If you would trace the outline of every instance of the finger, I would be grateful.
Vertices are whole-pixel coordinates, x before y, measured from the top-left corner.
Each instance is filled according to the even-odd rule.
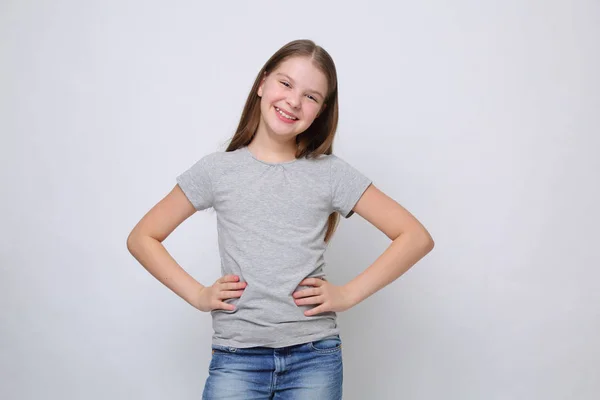
[[[233,282],[238,280],[239,278],[239,276],[230,274],[231,275],[227,275],[223,276],[217,280],[218,283]]]
[[[220,289],[223,290],[231,290],[242,289],[246,287],[247,283],[245,282],[236,282],[232,283],[223,283],[220,285]]]
[[[316,307],[310,310],[305,311],[304,313],[306,316],[310,316],[318,314],[323,312],[328,311],[326,306],[323,304],[321,305]]]
[[[221,291],[217,296],[218,299],[222,299],[237,298],[241,297],[244,291],[242,290],[238,290],[240,291]]]
[[[311,289],[306,289],[298,291],[293,293],[293,297],[296,298],[300,298],[310,296],[320,295],[321,294],[321,290],[317,288],[309,288]]]
[[[313,297],[309,297],[295,300],[295,303],[298,305],[319,304],[323,304],[325,300],[324,296],[311,296]]]
[[[323,280],[318,278],[307,278],[300,282],[301,285],[316,286],[320,286],[323,284]]]
[[[215,307],[214,305],[213,310],[215,309],[232,310],[230,311],[235,310],[235,306],[221,301],[217,301],[216,303],[215,301]]]

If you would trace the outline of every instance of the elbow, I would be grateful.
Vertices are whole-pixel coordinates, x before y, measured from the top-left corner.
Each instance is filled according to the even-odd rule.
[[[136,250],[139,246],[140,239],[140,235],[138,234],[134,231],[132,231],[127,238],[126,243],[127,248],[130,253],[135,256]]]
[[[422,242],[423,248],[426,254],[433,250],[434,246],[435,248],[435,243],[432,237],[427,230],[424,229],[421,236],[422,236]]]
[[[412,241],[416,248],[420,249],[424,256],[425,255],[432,251],[435,245],[435,243],[432,237],[427,230],[424,229],[424,228],[417,231],[415,231],[408,236],[412,238]]]
[[[135,241],[134,237],[132,233],[131,232],[127,238],[126,243],[126,245],[128,250],[132,255],[133,253],[133,249],[135,245]]]
[[[150,235],[146,234],[134,229],[127,238],[126,243],[127,248],[130,253],[137,259],[141,251],[151,240],[155,240],[159,242],[163,242],[155,238]]]
[[[434,249],[435,243],[432,237],[427,230],[423,229],[413,230],[408,232],[404,232],[399,235],[396,239],[405,238],[401,240],[408,240],[411,246],[412,246],[424,255],[428,254],[428,253]]]
[[[435,242],[434,241],[430,235],[428,235],[428,238],[425,243],[425,249],[426,253],[428,253],[432,251],[435,246]]]

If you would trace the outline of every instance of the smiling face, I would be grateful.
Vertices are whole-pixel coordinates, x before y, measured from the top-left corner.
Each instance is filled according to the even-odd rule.
[[[309,57],[291,57],[283,62],[274,70],[264,78],[258,90],[258,94],[261,98],[261,117],[257,133],[281,136],[291,139],[306,130],[313,122],[325,106],[324,102],[328,86],[325,74],[314,65]]]

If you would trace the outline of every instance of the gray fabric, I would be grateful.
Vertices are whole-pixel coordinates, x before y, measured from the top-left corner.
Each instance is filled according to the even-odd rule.
[[[293,292],[309,287],[298,285],[306,277],[320,277],[325,279],[324,238],[329,214],[336,211],[348,218],[353,214],[352,209],[372,181],[337,155],[323,155],[316,159],[303,158],[281,163],[271,163],[259,160],[246,146],[231,152],[216,152],[206,155],[177,177],[176,181],[198,212],[213,206],[217,215],[218,240],[222,275],[235,274],[248,284],[241,297],[224,301],[236,305],[236,310],[211,310],[214,332],[212,344],[245,348],[254,346],[281,347],[308,342],[339,334],[335,311],[307,317],[303,313],[315,305],[297,306],[292,296]]]

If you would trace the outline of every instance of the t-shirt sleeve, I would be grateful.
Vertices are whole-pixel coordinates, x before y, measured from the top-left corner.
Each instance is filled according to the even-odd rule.
[[[331,192],[331,198],[333,210],[338,212],[345,218],[351,217],[354,213],[352,209],[372,182],[371,180],[343,159],[332,154],[330,168]]]
[[[197,211],[203,210],[213,206],[213,198],[212,183],[210,174],[211,168],[209,155],[203,157],[182,173],[176,177],[176,182]]]

